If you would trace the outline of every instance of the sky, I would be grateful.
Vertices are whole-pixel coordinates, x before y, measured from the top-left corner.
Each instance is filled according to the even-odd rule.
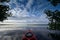
[[[10,0],[10,2],[5,4],[8,5],[9,5],[10,9],[9,12],[13,13],[12,14],[12,16],[7,18],[9,19],[7,20],[5,20],[4,23],[42,23],[40,24],[44,23],[47,24],[49,21],[46,14],[44,12],[45,9],[57,10],[56,9],[60,10],[60,5],[59,5],[55,7],[50,4],[51,3],[46,0]]]

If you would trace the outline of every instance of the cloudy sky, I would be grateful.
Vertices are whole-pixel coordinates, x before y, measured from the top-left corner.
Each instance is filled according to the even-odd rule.
[[[23,22],[28,23],[48,23],[48,19],[46,18],[46,14],[44,12],[45,9],[57,10],[56,9],[60,10],[60,5],[59,5],[55,7],[50,4],[51,3],[46,0],[10,0],[10,2],[6,4],[9,5],[11,9],[10,9],[9,13],[10,11],[12,13],[12,17],[8,17],[8,20],[3,21],[7,23],[9,22],[16,23],[20,22],[19,23]]]

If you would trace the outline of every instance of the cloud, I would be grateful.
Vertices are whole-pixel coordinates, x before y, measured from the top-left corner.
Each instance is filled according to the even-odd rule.
[[[46,18],[46,14],[42,14],[40,17],[17,17],[17,18],[13,18],[13,17],[8,18],[10,19],[10,21],[8,20],[8,21],[5,21],[5,23],[7,22],[8,23],[10,22],[10,23],[39,23],[39,24],[48,24],[49,20]],[[10,18],[12,18],[10,19]],[[13,19],[11,20],[11,19]],[[14,20],[15,19],[15,20]]]
[[[26,22],[26,23],[48,23],[48,19],[46,18],[46,15],[43,13],[43,9],[46,9],[44,8],[45,7],[48,5],[45,1],[45,4],[42,3],[43,2],[42,0],[36,0],[36,1],[35,0],[30,0],[25,2],[24,0],[12,0],[10,1],[9,5],[11,9],[9,12],[11,12],[13,14],[12,17],[8,17],[8,20],[4,22],[16,22],[17,23],[17,22]],[[34,5],[34,6],[31,6]],[[35,2],[34,1],[35,1]],[[41,3],[40,2],[41,2]],[[46,6],[45,6],[46,5]]]

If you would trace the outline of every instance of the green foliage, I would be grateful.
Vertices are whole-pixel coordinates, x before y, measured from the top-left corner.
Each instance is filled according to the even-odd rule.
[[[0,5],[0,21],[3,22],[6,18],[7,20],[7,17],[11,16],[11,13],[8,13],[9,9],[10,9],[8,5]],[[0,0],[1,4],[3,2],[8,2],[8,0]]]
[[[0,2],[9,2],[11,0],[0,0]]]
[[[51,10],[45,10],[45,14],[46,14],[50,22],[49,25],[49,29],[56,30],[60,30],[60,11],[58,10],[53,11]],[[60,0],[48,0],[53,6],[57,6],[60,2]]]
[[[53,6],[57,6],[60,2],[60,0],[48,0]]]
[[[46,15],[50,17],[52,14],[50,13],[53,13],[49,10],[45,10],[45,13],[48,14]]]
[[[49,28],[55,30],[60,30],[60,11],[56,10],[57,11],[45,10],[45,14],[46,14],[50,22],[49,24]]]

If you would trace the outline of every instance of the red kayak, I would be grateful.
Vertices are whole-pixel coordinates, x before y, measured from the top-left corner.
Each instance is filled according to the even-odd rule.
[[[30,30],[24,34],[22,40],[37,40],[36,36],[33,34],[31,30]]]

